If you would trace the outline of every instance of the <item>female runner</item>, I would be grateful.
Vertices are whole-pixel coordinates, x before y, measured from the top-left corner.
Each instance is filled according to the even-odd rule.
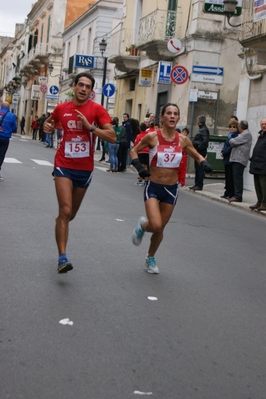
[[[159,270],[156,263],[155,254],[163,238],[163,231],[171,216],[178,197],[178,170],[182,157],[182,149],[201,165],[205,172],[212,172],[212,167],[207,162],[194,148],[191,141],[185,136],[178,133],[175,129],[180,117],[180,112],[179,108],[176,104],[168,103],[163,107],[161,117],[163,127],[153,132],[146,135],[136,147],[133,147],[130,153],[132,164],[137,170],[140,176],[144,178],[150,178],[145,182],[144,193],[145,208],[147,217],[140,217],[132,235],[132,241],[134,245],[139,245],[145,232],[150,232],[152,233],[146,261],[146,265],[148,273],[158,274]],[[138,160],[138,153],[148,146],[149,148],[149,156],[150,170],[145,169]]]

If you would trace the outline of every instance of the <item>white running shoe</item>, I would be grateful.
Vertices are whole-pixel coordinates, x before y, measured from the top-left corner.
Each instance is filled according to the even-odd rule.
[[[140,217],[137,223],[137,227],[133,230],[132,237],[132,241],[134,245],[140,245],[141,242],[144,234],[146,232],[142,229],[141,224],[145,222],[146,222],[146,218],[142,216],[143,217]]]
[[[145,263],[147,268],[147,272],[153,274],[159,274],[159,270],[156,263],[156,258],[153,256],[148,256],[146,257],[146,261]]]

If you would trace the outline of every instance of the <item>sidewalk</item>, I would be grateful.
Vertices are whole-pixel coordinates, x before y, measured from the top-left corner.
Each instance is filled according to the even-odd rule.
[[[249,212],[252,212],[262,217],[266,217],[266,212],[251,211],[248,206],[256,204],[257,198],[255,192],[246,190],[243,191],[243,202],[239,203],[235,202],[229,203],[229,201],[220,197],[224,192],[224,183],[221,179],[221,183],[205,183],[202,191],[193,191],[186,187],[181,188],[181,190],[185,190],[189,191],[193,195],[200,195],[208,198],[215,201],[223,202],[227,206],[240,208]]]

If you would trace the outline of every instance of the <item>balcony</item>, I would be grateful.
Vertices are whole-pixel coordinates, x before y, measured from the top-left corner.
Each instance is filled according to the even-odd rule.
[[[48,59],[49,55],[48,51],[49,45],[48,43],[38,43],[35,47],[31,49],[29,53],[23,57],[20,61],[20,71],[26,73],[24,74],[29,74],[33,73],[34,70],[38,69],[44,64],[48,64]]]
[[[135,43],[135,39],[136,31],[129,29],[123,29],[123,25],[122,28],[111,35],[110,42],[110,55],[108,58],[108,63],[114,63],[119,71],[124,72],[130,72],[131,70],[138,69],[139,65],[140,55],[138,50],[136,50],[134,55],[125,49],[132,47],[131,46]]]
[[[266,51],[266,46],[265,42],[266,36],[266,19],[255,22],[251,21],[252,20],[247,21],[242,25],[243,27],[242,32],[241,30],[240,41],[241,45],[246,48],[255,49]]]
[[[175,57],[167,48],[167,44],[170,38],[176,37],[176,23],[177,13],[174,11],[157,10],[144,17],[140,20],[140,24],[138,33],[137,46],[140,51],[146,51],[147,56],[152,60],[156,61],[167,60],[171,60]]]

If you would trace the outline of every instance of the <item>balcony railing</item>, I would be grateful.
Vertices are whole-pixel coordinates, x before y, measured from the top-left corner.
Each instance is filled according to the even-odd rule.
[[[126,48],[131,46],[132,44],[136,44],[136,30],[130,29],[123,29],[123,26],[121,26],[121,29],[111,35],[110,42],[110,48],[109,57],[112,57],[118,55],[124,56],[129,55],[127,51],[126,52]]]
[[[138,40],[137,45],[141,46],[142,45],[148,42],[155,41],[166,41],[173,37],[175,37],[176,33],[176,21],[177,13],[174,11],[157,10],[144,17],[140,20],[140,24],[138,34]]]
[[[46,56],[48,57],[49,44],[47,43],[37,43],[36,47],[32,48],[29,53],[22,58],[20,62],[20,68],[23,68],[32,61],[40,56],[42,57],[42,58]]]

